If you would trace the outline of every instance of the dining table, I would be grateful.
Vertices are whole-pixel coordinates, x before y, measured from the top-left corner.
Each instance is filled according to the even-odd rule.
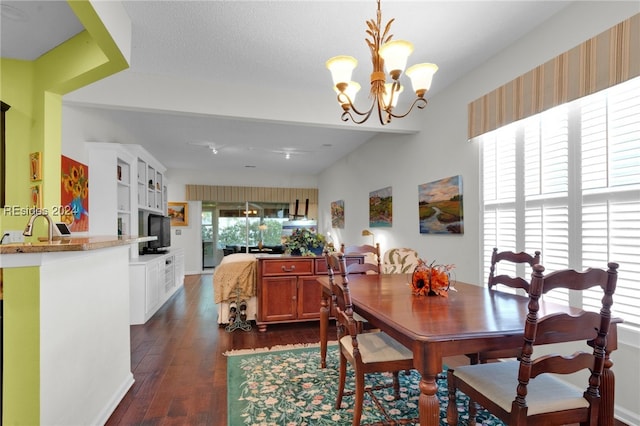
[[[437,378],[443,369],[443,358],[447,357],[522,346],[525,320],[528,312],[529,297],[490,289],[486,287],[458,281],[452,284],[446,296],[430,295],[414,295],[411,286],[411,274],[365,274],[348,276],[348,283],[354,311],[361,315],[374,327],[388,334],[413,351],[413,367],[421,374],[419,404],[420,426],[440,425],[440,402],[437,396]],[[614,426],[614,394],[615,380],[609,355],[617,348],[617,320],[613,319],[607,341],[605,368],[601,383],[601,403],[599,425]],[[323,288],[320,313],[321,365],[326,368],[326,359],[329,321],[333,314],[332,294],[328,276],[316,278]],[[552,312],[578,313],[580,309],[541,298],[538,315],[542,316]],[[575,340],[592,339],[593,330],[575,330]],[[516,386],[514,378],[514,398]]]

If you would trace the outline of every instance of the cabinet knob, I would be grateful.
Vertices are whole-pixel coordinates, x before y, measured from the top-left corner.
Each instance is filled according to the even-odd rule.
[[[295,271],[295,265],[292,265],[290,269],[286,269],[288,268],[284,265],[281,267],[283,272],[291,272]]]

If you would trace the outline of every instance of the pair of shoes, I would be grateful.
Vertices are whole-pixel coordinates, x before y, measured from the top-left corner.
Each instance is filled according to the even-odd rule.
[[[246,310],[247,308],[247,302],[243,300],[240,303],[240,319],[242,322],[246,322],[247,316]]]
[[[231,324],[236,321],[235,320],[237,315],[237,306],[236,302],[231,302],[229,305],[229,313],[228,320],[229,324]]]

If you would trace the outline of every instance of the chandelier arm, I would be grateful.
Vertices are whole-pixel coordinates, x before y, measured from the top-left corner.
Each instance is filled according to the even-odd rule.
[[[416,105],[418,109],[424,109],[428,103],[426,99],[421,97],[417,97],[412,104],[407,112],[401,115],[397,115],[392,113],[391,111],[387,111],[389,115],[390,116],[394,118],[402,118],[408,115],[413,109]]]
[[[337,95],[338,102],[342,105],[344,103],[343,100],[347,100],[349,107],[345,112],[347,112],[354,122],[358,122],[353,119],[353,115],[348,110],[352,110],[357,116],[364,117],[364,121],[357,123],[360,124],[368,119],[372,111],[375,104],[375,99],[372,103],[368,110],[364,112],[358,110],[353,103],[350,97],[345,93],[342,92]],[[343,112],[343,118],[345,114]]]
[[[368,111],[364,113],[358,111],[354,108],[352,108],[358,117],[362,117],[362,119],[358,120],[356,118],[351,112],[351,110],[345,110],[341,116],[342,121],[347,121],[350,119],[356,124],[361,124],[368,120],[373,110],[374,104],[372,104]]]

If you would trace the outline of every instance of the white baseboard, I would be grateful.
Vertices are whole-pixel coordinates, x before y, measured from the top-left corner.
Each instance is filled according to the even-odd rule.
[[[104,408],[100,411],[96,417],[94,422],[92,422],[92,425],[102,425],[106,424],[108,420],[124,397],[135,381],[133,374],[130,372],[125,378],[122,384],[114,393],[112,397],[106,404]]]
[[[632,412],[623,408],[616,406],[614,410],[614,415],[615,419],[619,420],[629,426],[640,426],[640,419],[637,413]]]

